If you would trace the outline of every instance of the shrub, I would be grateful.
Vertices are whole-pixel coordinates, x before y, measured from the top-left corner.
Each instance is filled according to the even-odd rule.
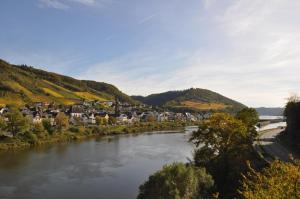
[[[75,133],[79,133],[80,132],[79,128],[75,127],[70,127],[69,130],[70,132]]]
[[[271,199],[276,198],[289,199],[293,199],[300,198],[300,166],[299,162],[291,163],[284,163],[276,160],[268,167],[264,169],[260,172],[255,171],[251,169],[247,176],[244,176],[242,188],[240,192],[242,198],[253,199]]]
[[[48,134],[52,135],[54,132],[54,130],[51,124],[51,121],[48,119],[44,119],[42,122],[44,128],[48,133]]]
[[[36,144],[38,141],[37,135],[28,131],[27,131],[23,133],[21,133],[17,135],[19,139],[30,144]]]
[[[208,197],[210,191],[213,186],[214,182],[211,176],[207,174],[205,168],[199,168],[192,166],[186,165],[182,163],[173,163],[175,164],[163,166],[163,169],[150,176],[147,182],[140,186],[139,190],[140,190],[139,194],[137,198],[140,199],[193,199],[204,197]]]

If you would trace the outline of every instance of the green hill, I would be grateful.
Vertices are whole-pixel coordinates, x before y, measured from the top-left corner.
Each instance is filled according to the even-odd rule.
[[[114,100],[116,95],[122,102],[135,103],[137,102],[127,95],[123,93],[114,86],[106,83],[100,82],[82,80],[78,80],[70,77],[48,72],[23,65],[19,66],[10,64],[0,59],[0,106],[12,103],[22,106],[27,103],[43,101],[41,102],[54,102],[60,104],[69,105],[77,103],[83,100],[90,100],[88,101],[96,100],[101,101]]]
[[[284,108],[278,107],[267,107],[269,108],[265,107],[258,107],[260,108],[256,108],[256,112],[257,111],[259,115],[272,116],[283,116],[284,110]]]
[[[132,98],[141,102],[149,105],[160,106],[168,108],[173,110],[186,111],[204,111],[206,110],[219,111],[236,112],[246,106],[240,103],[223,96],[215,92],[209,90],[196,88],[196,89],[192,88],[187,90],[179,91],[171,91],[157,94],[153,94],[146,97],[140,96],[132,96]]]

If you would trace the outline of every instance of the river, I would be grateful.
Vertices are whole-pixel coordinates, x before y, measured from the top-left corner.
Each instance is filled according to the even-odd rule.
[[[192,157],[193,145],[187,141],[191,133],[196,128],[186,128],[185,132],[177,133],[146,133],[138,135],[127,135],[107,137],[99,139],[92,139],[81,142],[53,145],[41,148],[36,148],[20,152],[0,153],[0,198],[26,199],[58,199],[62,198],[79,199],[83,198],[87,199],[91,199],[95,198],[100,199],[132,199],[137,196],[139,185],[146,181],[149,175],[158,170],[165,164],[177,161],[186,162]]]

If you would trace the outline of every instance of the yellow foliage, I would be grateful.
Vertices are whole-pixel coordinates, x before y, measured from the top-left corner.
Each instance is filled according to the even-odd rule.
[[[15,91],[19,92],[23,92],[25,95],[31,99],[33,98],[34,94],[30,91],[24,87],[19,84],[19,83],[11,81],[5,81],[1,83],[9,87]]]
[[[51,95],[52,96],[59,98],[63,98],[65,96],[63,96],[57,92],[48,88],[42,88],[44,92]]]
[[[240,192],[243,198],[250,199],[292,199],[296,199],[300,198],[300,166],[299,162],[291,163],[285,163],[275,160],[271,165],[260,172],[257,172],[252,169],[247,176],[244,176],[243,184],[242,189]]]
[[[185,101],[181,102],[181,107],[185,107],[192,108],[200,110],[221,110],[226,108],[229,107],[229,106],[222,103],[207,103],[203,102],[189,101]]]
[[[25,104],[22,99],[21,99],[17,96],[11,96],[9,97],[1,97],[0,100],[0,106],[3,107],[6,105],[11,104],[13,104],[17,106],[18,107],[25,105]]]
[[[43,82],[49,84],[54,87],[60,90],[71,93],[73,92],[69,90],[60,86],[55,84],[51,82],[46,80],[42,80]]]
[[[88,100],[96,100],[101,101],[105,101],[108,99],[105,99],[94,94],[87,92],[74,92],[78,97]]]
[[[64,98],[58,98],[57,101],[62,104],[67,105],[74,105],[77,101],[78,103],[78,101],[70,99]]]

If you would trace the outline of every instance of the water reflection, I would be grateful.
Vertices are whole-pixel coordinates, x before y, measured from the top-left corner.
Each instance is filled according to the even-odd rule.
[[[162,165],[176,161],[185,161],[192,156],[192,144],[188,143],[189,135],[194,128],[190,128],[184,133],[153,134],[114,136],[77,143],[71,143],[45,147],[17,153],[0,154],[0,198],[20,198],[24,199],[28,198],[32,199],[39,198],[59,198],[70,197],[75,199],[80,198],[135,198],[138,190],[138,186],[146,180],[149,175],[162,167]]]

